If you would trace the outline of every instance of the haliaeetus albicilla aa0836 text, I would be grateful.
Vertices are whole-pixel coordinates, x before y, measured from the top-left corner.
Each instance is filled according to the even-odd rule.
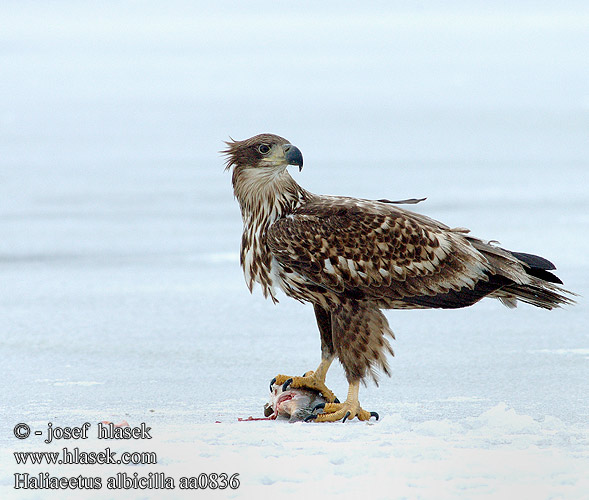
[[[376,369],[389,374],[386,353],[393,353],[387,338],[394,336],[381,309],[458,308],[472,305],[484,297],[494,297],[513,308],[518,300],[549,310],[572,302],[571,294],[558,285],[563,283],[551,272],[556,267],[540,256],[509,251],[469,235],[466,229],[452,228],[427,217],[399,207],[397,202],[311,194],[297,184],[287,171],[287,165],[303,167],[303,158],[299,149],[280,136],[262,133],[247,140],[226,142],[227,169],[231,168],[234,193],[240,205],[244,227],[241,248],[241,263],[249,290],[258,282],[264,295],[276,302],[276,287],[297,300],[313,304],[321,339],[321,361],[317,369],[299,377],[277,376],[273,382],[287,386],[313,389],[321,392],[327,401],[307,420],[330,421],[353,419],[367,420],[378,414],[362,410],[358,398],[359,383],[370,375],[376,382]],[[347,399],[341,404],[325,384],[326,372],[336,356],[342,364],[349,384]],[[404,200],[406,204],[421,200]]]

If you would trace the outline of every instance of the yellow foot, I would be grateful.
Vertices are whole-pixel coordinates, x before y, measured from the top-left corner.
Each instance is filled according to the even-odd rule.
[[[311,415],[305,419],[305,421],[328,422],[334,422],[340,420],[344,422],[349,419],[357,418],[362,421],[366,421],[373,417],[377,420],[380,418],[377,412],[369,412],[361,408],[358,402],[345,401],[344,403],[330,403],[317,405],[314,410],[323,409],[322,413]]]
[[[324,381],[319,378],[313,371],[310,371],[305,373],[302,377],[291,377],[284,375],[277,375],[270,383],[270,389],[275,384],[283,386],[283,391],[286,391],[289,387],[293,388],[308,389],[314,390],[320,392],[325,399],[330,403],[338,401],[334,393],[326,386]]]
[[[362,421],[366,421],[373,417],[379,420],[379,415],[375,412],[368,412],[362,409],[358,400],[359,382],[357,379],[356,381],[350,382],[347,399],[344,403],[331,403],[319,404],[313,409],[313,413],[317,410],[322,409],[323,413],[309,415],[304,421],[329,422],[334,422],[343,419],[342,423],[349,419],[357,418]]]

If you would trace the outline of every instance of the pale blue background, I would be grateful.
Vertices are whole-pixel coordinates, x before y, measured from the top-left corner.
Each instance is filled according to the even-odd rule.
[[[417,209],[452,226],[467,226],[479,237],[499,240],[507,248],[541,254],[555,262],[568,288],[589,296],[588,238],[589,220],[589,9],[586,2],[443,2],[199,2],[164,2],[1,2],[0,11],[0,313],[2,445],[12,447],[11,427],[18,421],[81,424],[85,419],[201,423],[260,413],[269,380],[278,372],[303,373],[319,361],[319,341],[311,309],[284,297],[278,307],[247,291],[237,261],[242,221],[219,153],[224,141],[270,131],[286,137],[303,151],[306,167],[294,177],[310,191],[373,198],[429,197]],[[474,416],[502,402],[536,419],[552,414],[565,422],[586,425],[589,414],[589,314],[584,296],[576,307],[547,313],[524,305],[513,312],[490,300],[465,310],[386,313],[397,336],[391,378],[360,392],[366,408],[416,421]],[[335,366],[327,379],[340,395],[347,388],[340,368]]]

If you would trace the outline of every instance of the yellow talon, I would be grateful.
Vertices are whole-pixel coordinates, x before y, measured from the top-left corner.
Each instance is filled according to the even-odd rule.
[[[324,408],[322,413],[318,414],[314,421],[321,422],[334,422],[340,420],[344,422],[349,419],[357,418],[362,421],[368,421],[374,414],[362,409],[359,404],[355,406],[346,401],[347,402],[336,404],[338,403],[327,403]]]
[[[277,375],[273,382],[278,385],[283,385],[288,381],[290,381],[288,387],[314,390],[321,393],[321,394],[328,402],[332,403],[337,399],[334,393],[326,386],[324,382],[320,380],[314,375],[308,376],[308,371],[303,377],[291,377],[284,375]]]
[[[327,403],[324,405],[320,405],[316,408],[322,408],[323,412],[307,419],[318,422],[334,422],[340,420],[344,422],[349,419],[357,418],[362,421],[368,421],[373,415],[378,421],[379,415],[375,412],[369,412],[361,408],[358,397],[359,382],[350,383],[348,397],[344,403]]]
[[[334,393],[326,386],[325,381],[327,371],[332,361],[329,359],[323,359],[316,371],[307,371],[302,377],[291,377],[284,375],[278,375],[273,379],[272,384],[283,385],[288,381],[290,381],[288,385],[293,388],[297,388],[314,390],[320,392],[325,399],[330,403],[334,403],[337,399]]]

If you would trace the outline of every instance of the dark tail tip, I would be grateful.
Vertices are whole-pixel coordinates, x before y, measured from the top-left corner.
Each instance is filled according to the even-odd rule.
[[[511,252],[517,259],[529,265],[530,267],[543,270],[555,270],[556,268],[554,264],[548,260],[542,257],[536,255],[518,252]]]
[[[564,284],[556,275],[547,271],[556,269],[553,263],[542,257],[536,255],[518,252],[511,252],[513,256],[528,266],[525,271],[530,275],[548,282],[559,284]]]

